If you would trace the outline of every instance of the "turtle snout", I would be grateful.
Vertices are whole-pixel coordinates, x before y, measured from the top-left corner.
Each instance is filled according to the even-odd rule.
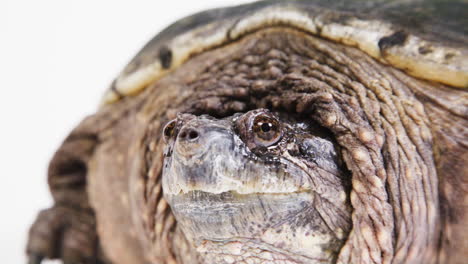
[[[224,147],[232,145],[232,137],[227,129],[223,127],[215,126],[215,125],[198,121],[200,122],[193,122],[182,127],[177,136],[174,149],[176,156],[185,160],[198,160],[202,156],[214,152],[224,151]]]
[[[200,127],[190,126],[184,126],[180,131],[177,136],[175,148],[177,154],[182,158],[186,159],[190,159],[205,152],[207,140],[207,133],[204,129]]]

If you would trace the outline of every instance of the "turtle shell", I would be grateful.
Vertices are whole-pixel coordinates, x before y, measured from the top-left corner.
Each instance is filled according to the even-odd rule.
[[[103,104],[115,102],[124,97],[137,94],[150,84],[178,67],[192,57],[205,51],[225,45],[250,33],[265,28],[278,26],[289,27],[326,39],[358,48],[379,61],[402,70],[408,74],[425,80],[438,82],[455,87],[468,88],[468,18],[466,14],[468,3],[462,0],[450,1],[397,1],[341,0],[337,1],[315,0],[271,0],[227,8],[215,9],[199,13],[180,20],[169,27],[153,38],[131,61],[114,81],[103,97]]]

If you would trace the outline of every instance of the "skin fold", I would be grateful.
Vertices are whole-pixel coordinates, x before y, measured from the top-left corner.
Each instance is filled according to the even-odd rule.
[[[103,107],[95,114],[85,119],[66,139],[51,163],[48,177],[57,204],[32,227],[28,251],[31,256],[67,259],[85,263],[90,259],[116,264],[133,263],[214,263],[207,259],[215,259],[221,263],[240,263],[255,254],[254,263],[334,263],[463,263],[468,259],[466,192],[467,128],[467,91],[438,83],[418,79],[377,61],[358,49],[315,37],[299,30],[278,26],[253,32],[235,41],[198,54],[136,95]],[[275,116],[284,130],[276,148],[268,149],[255,141],[248,120],[257,111],[265,111]],[[196,148],[181,144],[181,130],[194,128],[197,140],[206,140]],[[316,151],[317,142],[306,145],[305,139],[321,139],[328,148],[324,151]],[[179,132],[165,135],[165,125],[175,119],[174,128]],[[73,218],[57,214],[64,208],[73,208]],[[50,219],[56,219],[56,229],[47,228]],[[277,185],[268,182],[272,177],[281,179]],[[205,172],[224,167],[223,173]],[[61,247],[53,247],[51,241],[57,242]],[[240,213],[229,215],[229,209]],[[190,131],[186,131],[186,139],[190,139]],[[233,225],[226,224],[225,220],[233,221]],[[260,202],[268,207],[261,209]]]

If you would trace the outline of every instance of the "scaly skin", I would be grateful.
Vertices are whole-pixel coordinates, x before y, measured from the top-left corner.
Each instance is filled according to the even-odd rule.
[[[349,176],[340,161],[333,142],[323,137],[330,133],[313,122],[281,118],[265,109],[258,109],[242,115],[237,115],[220,120],[205,116],[181,115],[165,128],[167,142],[163,173],[163,193],[175,215],[178,224],[191,245],[206,263],[332,263],[346,238],[344,234],[349,233],[351,212],[347,198],[350,185]]]
[[[192,58],[168,75],[156,81],[139,94],[106,106],[80,124],[73,135],[94,135],[96,140],[91,154],[86,156],[88,205],[95,213],[100,246],[110,263],[203,263],[203,258],[194,248],[183,224],[179,225],[163,195],[162,186],[163,149],[162,128],[180,112],[198,115],[207,114],[219,118],[260,108],[291,114],[313,121],[326,129],[337,144],[346,167],[350,172],[351,189],[348,197],[351,207],[350,228],[343,245],[336,253],[337,263],[462,263],[468,258],[466,192],[468,120],[466,112],[467,98],[466,91],[433,82],[418,80],[396,69],[377,62],[359,50],[314,37],[293,29],[275,27],[254,32],[234,42],[200,54]],[[31,253],[43,253],[39,247],[29,249]]]

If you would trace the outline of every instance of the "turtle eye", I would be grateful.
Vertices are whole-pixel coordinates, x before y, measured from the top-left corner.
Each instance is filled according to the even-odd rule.
[[[254,135],[254,140],[256,144],[262,146],[267,147],[272,145],[278,142],[282,135],[282,131],[280,122],[275,118],[268,115],[263,114],[255,117],[252,128]]]
[[[175,134],[176,120],[171,120],[173,121],[168,122],[165,126],[163,130],[163,138],[166,143],[170,142],[169,141],[174,135]]]

